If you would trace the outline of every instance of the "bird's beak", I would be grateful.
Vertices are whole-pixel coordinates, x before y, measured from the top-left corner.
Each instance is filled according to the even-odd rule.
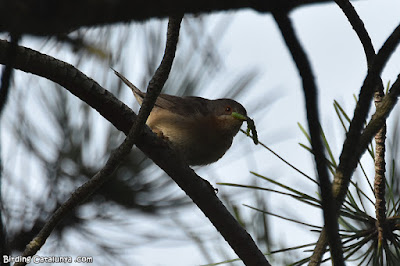
[[[259,143],[258,140],[257,132],[253,120],[247,116],[245,116],[241,114],[236,112],[232,112],[232,117],[241,121],[246,121],[247,123],[247,130],[246,134],[250,137],[249,133],[251,129],[253,141],[256,145]]]
[[[236,112],[232,112],[231,116],[239,120],[243,121],[247,121],[248,119],[248,117]]]

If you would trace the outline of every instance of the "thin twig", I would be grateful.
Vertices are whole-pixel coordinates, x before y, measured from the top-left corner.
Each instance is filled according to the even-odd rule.
[[[314,79],[310,63],[300,43],[297,38],[290,20],[287,13],[281,12],[277,12],[273,14],[282,34],[295,62],[300,75],[302,79],[306,105],[307,117],[313,152],[319,179],[321,195],[321,203],[323,211],[324,220],[328,233],[328,240],[330,247],[332,259],[335,265],[344,265],[342,246],[340,236],[338,230],[337,213],[335,210],[335,203],[332,192],[332,186],[329,179],[328,170],[325,160],[325,156],[323,143],[321,137],[320,125],[318,112],[317,89]]]
[[[176,18],[170,18],[168,29],[166,49],[161,63],[150,82],[148,88],[148,92],[139,111],[138,117],[134,122],[127,136],[121,145],[115,150],[111,154],[104,167],[98,172],[88,181],[76,190],[66,202],[61,206],[55,212],[33,240],[28,244],[22,256],[27,257],[33,256],[41,248],[52,231],[58,223],[66,214],[91,195],[103,184],[107,181],[123,159],[126,158],[132,147],[136,141],[149,115],[151,110],[167,79],[171,68],[178,40],[180,25],[183,16]],[[21,266],[26,264],[25,262],[15,263],[16,266]]]
[[[380,249],[384,240],[384,234],[386,218],[386,212],[385,189],[386,182],[385,175],[385,150],[386,128],[386,122],[375,136],[376,147],[375,152],[375,175],[374,182],[375,206],[376,217],[377,221],[376,223],[378,234],[378,248]],[[375,104],[377,108],[381,105],[383,96],[383,91],[375,92]]]

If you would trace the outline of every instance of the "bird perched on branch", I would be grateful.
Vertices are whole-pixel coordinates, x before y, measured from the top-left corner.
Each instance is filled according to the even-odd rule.
[[[189,165],[204,165],[212,163],[220,159],[231,146],[234,136],[238,133],[243,121],[249,121],[246,110],[241,104],[231,99],[223,99],[211,100],[199,97],[181,97],[164,94],[160,94],[146,122],[150,129],[160,137],[168,141],[173,148],[182,154],[184,158]],[[146,94],[140,90],[114,69],[115,74],[132,90],[137,101],[141,104]]]

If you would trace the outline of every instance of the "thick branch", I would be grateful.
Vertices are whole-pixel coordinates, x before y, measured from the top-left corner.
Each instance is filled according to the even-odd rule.
[[[238,223],[225,207],[206,183],[168,146],[160,140],[146,127],[143,132],[139,135],[136,145],[140,149],[172,178],[186,193],[210,220],[246,265],[269,265],[264,256],[258,249],[251,237]],[[44,77],[59,84],[95,109],[117,128],[127,134],[136,117],[132,110],[117,99],[110,93],[71,65],[30,49],[19,47],[13,67],[29,73]],[[0,63],[4,63],[9,43],[0,40]]]
[[[278,25],[295,62],[300,75],[302,79],[304,95],[306,104],[307,118],[311,140],[311,143],[319,179],[321,195],[321,203],[323,212],[325,227],[327,230],[328,241],[330,246],[331,254],[334,265],[344,265],[342,246],[338,230],[337,214],[335,211],[335,201],[332,192],[332,186],[329,178],[327,166],[325,160],[325,153],[320,132],[321,126],[319,121],[317,93],[317,89],[309,60],[298,39],[287,13],[274,12],[274,17]]]
[[[260,1],[246,0],[212,0],[193,1],[171,0],[148,0],[144,1],[122,0],[117,1],[103,0],[91,1],[93,0],[68,0],[46,1],[16,0],[11,1],[7,0],[0,0],[0,32],[14,32],[43,35],[55,35],[68,32],[83,27],[135,21],[141,21],[152,18],[161,18],[176,14],[190,13],[192,14],[207,13],[215,11],[234,10],[249,8],[262,12],[267,12],[280,7],[287,9],[291,9],[306,4],[332,2],[332,0],[283,0],[279,1],[271,0]]]

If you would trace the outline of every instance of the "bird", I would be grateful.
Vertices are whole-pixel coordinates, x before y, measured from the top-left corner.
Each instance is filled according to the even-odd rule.
[[[207,165],[218,161],[232,145],[233,139],[238,132],[244,121],[249,121],[246,110],[239,102],[227,98],[212,100],[200,97],[192,96],[181,97],[167,94],[160,94],[146,122],[147,126],[158,136],[168,142],[172,148],[182,154],[185,161],[190,165]],[[131,89],[138,103],[141,105],[146,94],[140,90],[122,75],[115,70],[115,74]]]

